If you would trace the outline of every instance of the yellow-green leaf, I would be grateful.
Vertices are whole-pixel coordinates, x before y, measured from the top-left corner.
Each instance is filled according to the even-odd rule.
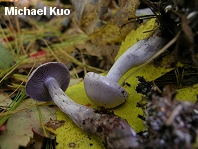
[[[197,100],[198,96],[197,97],[198,93],[198,84],[195,84],[195,85],[183,88],[182,88],[178,90],[177,91],[176,99],[182,100],[186,101],[184,100],[187,100],[194,103],[198,101]]]

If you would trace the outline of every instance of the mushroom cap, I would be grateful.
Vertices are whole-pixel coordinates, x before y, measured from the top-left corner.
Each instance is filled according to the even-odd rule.
[[[70,75],[69,71],[65,65],[61,63],[57,62],[50,62],[41,65],[34,70],[29,77],[26,86],[26,93],[32,98],[37,101],[51,101],[52,99],[49,93],[47,88],[45,86],[45,82],[48,78],[53,77],[58,83],[61,89],[64,91],[66,90],[69,84],[70,80]]]
[[[113,108],[125,102],[128,97],[128,94],[126,90],[117,83],[110,80],[109,78],[105,77],[93,72],[90,72],[86,74],[84,80],[84,85],[86,93],[89,99],[94,103],[99,106],[102,106],[106,108]]]

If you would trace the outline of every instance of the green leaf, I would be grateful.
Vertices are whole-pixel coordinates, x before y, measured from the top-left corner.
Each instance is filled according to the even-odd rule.
[[[0,43],[0,69],[7,69],[12,65],[14,57],[10,54],[6,48]]]

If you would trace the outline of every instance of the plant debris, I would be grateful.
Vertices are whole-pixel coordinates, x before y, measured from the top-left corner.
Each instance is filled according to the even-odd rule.
[[[145,81],[144,77],[137,76],[139,83],[137,87],[136,88],[137,93],[142,93],[140,94],[147,95],[149,93],[150,93],[151,90],[153,86],[152,82],[146,82],[146,79]]]
[[[55,1],[47,0],[19,0],[16,2],[11,2],[7,0],[2,0],[5,2],[0,2],[0,37],[0,91],[9,94],[9,100],[2,98],[0,105],[0,111],[3,116],[1,118],[0,133],[1,141],[8,142],[7,144],[14,148],[23,146],[27,148],[40,148],[51,147],[49,144],[58,148],[68,147],[73,148],[90,147],[95,148],[99,147],[104,148],[104,143],[106,148],[128,148],[121,143],[116,144],[116,140],[130,143],[134,141],[134,148],[145,149],[154,149],[177,148],[185,149],[198,148],[198,108],[197,104],[176,100],[177,94],[176,89],[186,89],[193,90],[193,92],[183,92],[182,96],[187,100],[191,100],[189,96],[183,95],[186,93],[191,94],[195,99],[197,95],[197,86],[198,80],[197,73],[198,61],[197,57],[198,47],[198,0],[192,0],[103,0],[99,1],[95,0],[86,1],[78,0],[59,0]],[[71,79],[75,81],[79,82],[88,71],[103,72],[109,69],[113,63],[121,42],[125,40],[131,30],[137,31],[140,25],[147,23],[149,18],[154,18],[153,24],[150,24],[146,31],[131,35],[136,43],[142,36],[137,36],[137,34],[145,34],[150,33],[157,28],[161,29],[163,36],[170,40],[175,39],[171,45],[155,62],[156,70],[151,69],[149,66],[145,70],[151,75],[146,77],[142,72],[137,76],[140,85],[136,86],[136,91],[144,95],[141,102],[140,94],[136,95],[132,91],[130,97],[134,97],[132,101],[128,101],[129,105],[122,105],[113,111],[109,111],[103,108],[94,111],[97,116],[93,121],[86,119],[85,124],[99,126],[94,131],[91,127],[87,128],[89,132],[94,132],[103,138],[103,143],[83,133],[69,122],[67,118],[63,121],[54,118],[44,125],[39,122],[37,112],[32,106],[25,106],[24,109],[14,110],[19,104],[21,105],[27,100],[24,96],[20,101],[14,104],[17,91],[23,90],[28,75],[34,68],[46,62],[56,61],[64,63],[69,69],[71,74]],[[59,8],[68,8],[72,11],[70,16],[60,16],[50,15],[48,10],[47,15],[37,16],[19,16],[5,16],[2,11],[5,6],[33,9],[43,9],[52,6]],[[134,129],[140,130],[145,129],[140,121],[144,121],[146,126],[146,131],[137,135],[131,135],[131,140],[119,138],[121,134],[116,134],[115,128],[121,131],[123,126],[131,130],[126,120],[116,116],[123,112],[123,108],[129,108],[128,113],[120,114],[124,119],[124,116],[131,125],[134,120]],[[83,91],[76,86],[70,94],[76,101],[93,108],[95,105],[89,101],[78,101],[79,97],[76,93],[80,94],[81,98],[86,98]],[[42,125],[51,132],[57,134],[57,140],[46,140],[44,136],[43,130],[40,125]],[[134,77],[132,81],[127,80],[123,86],[129,90],[134,90],[136,78]],[[137,9],[149,8],[153,11],[148,14],[137,16]],[[35,117],[31,120],[38,120],[35,126],[29,120],[28,114],[34,112]],[[24,140],[13,140],[11,145],[10,139],[20,134]],[[20,124],[20,133],[13,129]],[[83,143],[85,137],[89,138],[89,142]],[[178,67],[164,70],[166,65],[168,67]],[[20,119],[21,117],[26,123],[22,125]],[[72,139],[66,138],[65,134],[69,134]],[[152,76],[159,77],[155,81]],[[128,40],[130,45],[135,44]],[[118,51],[123,54],[123,49]],[[171,57],[166,56],[171,52]],[[31,131],[36,126],[36,131]],[[8,137],[4,137],[7,131]],[[184,66],[179,63],[188,64]],[[26,126],[23,130],[21,126]],[[128,133],[126,129],[124,134]],[[159,71],[158,75],[155,71]]]
[[[141,144],[141,148],[150,149],[148,148],[157,149],[173,148],[176,149],[188,149],[197,148],[198,122],[198,105],[187,101],[181,102],[175,99],[176,92],[169,87],[167,85],[160,94],[157,90],[152,90],[148,97],[144,97],[142,101],[147,101],[147,104],[143,103],[142,107],[145,112],[145,122],[147,129],[147,136],[143,136],[141,133],[143,143]]]
[[[160,26],[167,36],[173,37],[179,34],[179,35],[176,42],[172,48],[171,46],[172,56],[168,64],[169,67],[174,67],[177,63],[178,61],[184,64],[188,64],[194,66],[194,67],[198,67],[198,60],[196,56],[198,44],[198,19],[197,21],[198,13],[198,1],[196,0],[179,0],[181,1],[175,0],[162,0],[157,2],[153,2],[148,0],[140,0],[149,7],[153,11],[157,18]]]

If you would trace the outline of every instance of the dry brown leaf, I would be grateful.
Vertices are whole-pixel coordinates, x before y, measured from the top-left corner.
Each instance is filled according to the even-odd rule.
[[[139,23],[135,21],[129,22],[129,18],[134,18],[134,20],[136,20],[135,12],[140,3],[139,0],[131,0],[119,1],[120,9],[112,16],[113,15],[108,12],[108,6],[110,2],[109,0],[100,0],[102,1],[95,0],[89,1],[91,0],[71,0],[75,10],[75,17],[76,21],[79,26],[84,32],[90,36],[93,42],[94,43],[99,45],[112,44],[119,42],[121,42],[125,37],[131,30],[132,29],[136,29]]]
[[[98,45],[98,46],[93,44],[89,42],[87,42],[85,46],[85,48],[87,52],[90,56],[96,56],[100,62],[99,66],[104,69],[107,70],[109,70],[113,64],[114,63],[114,59],[118,52],[118,50],[120,46],[118,45]],[[94,62],[98,63],[94,58],[93,60],[95,61],[93,62],[92,63],[90,57],[89,59],[89,63],[93,64]]]
[[[117,54],[118,50],[120,46],[118,45],[104,45],[106,46],[101,45],[97,46],[89,42],[88,41],[85,45],[85,48],[86,50],[90,55],[100,57],[105,56],[109,58],[114,59]],[[114,63],[114,60],[113,61]]]
[[[77,23],[83,31],[89,35],[96,31],[101,27],[100,20],[106,12],[107,10],[108,12],[108,6],[110,2],[109,0],[101,0],[100,2],[97,0],[71,0],[72,3],[74,7],[75,11],[75,19]]]

